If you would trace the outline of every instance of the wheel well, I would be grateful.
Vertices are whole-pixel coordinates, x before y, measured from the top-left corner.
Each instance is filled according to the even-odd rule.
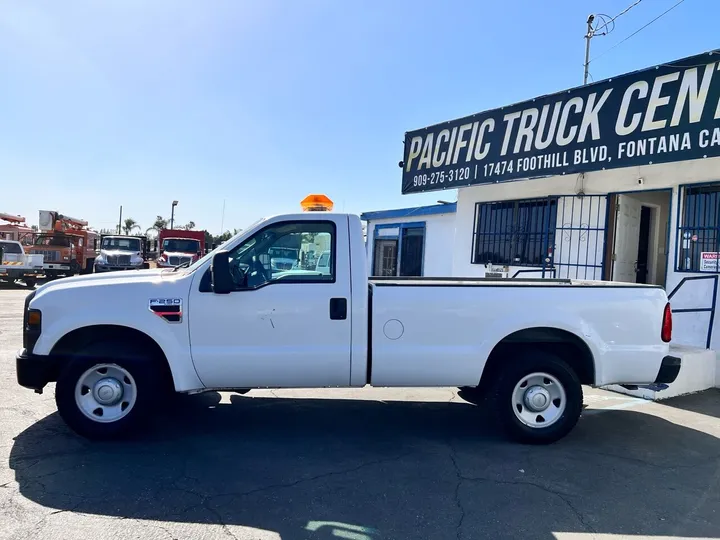
[[[592,385],[595,381],[595,373],[594,358],[587,344],[575,334],[561,329],[546,327],[538,327],[521,330],[508,335],[495,346],[490,354],[483,370],[482,377],[480,382],[483,386],[493,379],[497,372],[507,360],[507,357],[526,349],[536,350],[540,349],[555,354],[566,362],[576,372],[581,384]]]
[[[116,325],[93,325],[73,330],[61,338],[54,346],[50,353],[51,356],[68,357],[85,346],[98,342],[110,344],[111,343],[128,344],[147,353],[161,368],[163,377],[172,388],[173,380],[168,361],[163,351],[156,341],[146,334],[138,330],[128,327]],[[108,348],[107,358],[120,358],[123,353],[122,348]]]

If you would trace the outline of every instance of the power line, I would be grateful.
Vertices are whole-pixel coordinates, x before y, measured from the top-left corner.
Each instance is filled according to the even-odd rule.
[[[629,11],[634,7],[641,3],[644,0],[637,0],[629,6],[624,10],[614,17],[606,21],[604,21],[602,25],[595,28],[593,32],[594,35],[606,35],[614,30],[614,21]],[[604,28],[608,28],[609,24],[613,24],[613,27],[602,34],[597,33]],[[602,18],[607,16],[601,15]]]
[[[679,0],[678,2],[656,17],[622,40],[600,54],[592,59],[591,62],[594,61],[603,56],[615,48],[627,41],[634,36],[658,20],[681,4],[686,0]]]

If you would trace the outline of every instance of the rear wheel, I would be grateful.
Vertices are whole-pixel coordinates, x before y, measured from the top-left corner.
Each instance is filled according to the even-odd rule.
[[[569,433],[576,424],[581,414],[583,397],[581,384],[574,370],[562,359],[552,354],[540,351],[525,352],[522,357],[509,359],[506,367],[499,374],[493,394],[493,407],[502,426],[510,437],[523,443],[540,444],[548,444],[557,441]]]
[[[73,356],[60,374],[56,388],[56,402],[60,416],[74,432],[90,439],[107,439],[124,437],[138,431],[152,416],[165,388],[160,372],[154,359],[136,351],[124,349],[118,344],[103,344],[102,349],[114,351],[112,357],[102,354],[99,346],[88,347]]]
[[[25,278],[24,281],[25,285],[29,288],[34,288],[36,285],[36,279],[34,278]]]

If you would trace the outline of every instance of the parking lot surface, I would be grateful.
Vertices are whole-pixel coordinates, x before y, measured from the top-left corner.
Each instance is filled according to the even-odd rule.
[[[181,397],[172,403],[173,414],[159,416],[151,432],[136,440],[98,444],[81,439],[69,431],[56,414],[52,386],[40,396],[15,384],[14,354],[21,346],[21,312],[26,289],[0,288],[0,538],[286,539],[364,539],[595,538],[720,538],[720,392],[714,390],[657,404],[599,390],[586,389],[586,410],[574,433],[558,443],[540,448],[506,442],[483,409],[463,400],[455,389],[253,391],[248,394],[212,393]]]

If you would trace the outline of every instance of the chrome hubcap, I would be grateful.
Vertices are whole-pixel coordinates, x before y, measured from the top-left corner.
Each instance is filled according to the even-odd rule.
[[[122,384],[115,378],[108,377],[100,380],[94,385],[93,392],[95,400],[102,405],[113,405],[120,401],[124,393]]]
[[[75,401],[80,411],[87,417],[95,422],[108,423],[118,421],[131,411],[136,401],[136,384],[131,374],[124,368],[115,364],[99,364],[84,372],[79,378],[75,390]]]
[[[512,396],[512,404],[515,415],[523,424],[533,428],[547,428],[559,420],[565,411],[566,407],[566,395],[563,385],[555,376],[542,372],[535,372],[525,376],[516,384]]]
[[[533,386],[526,391],[524,395],[524,402],[526,407],[531,410],[537,412],[545,410],[549,405],[551,400],[550,397],[550,393],[544,388],[540,386]]]

